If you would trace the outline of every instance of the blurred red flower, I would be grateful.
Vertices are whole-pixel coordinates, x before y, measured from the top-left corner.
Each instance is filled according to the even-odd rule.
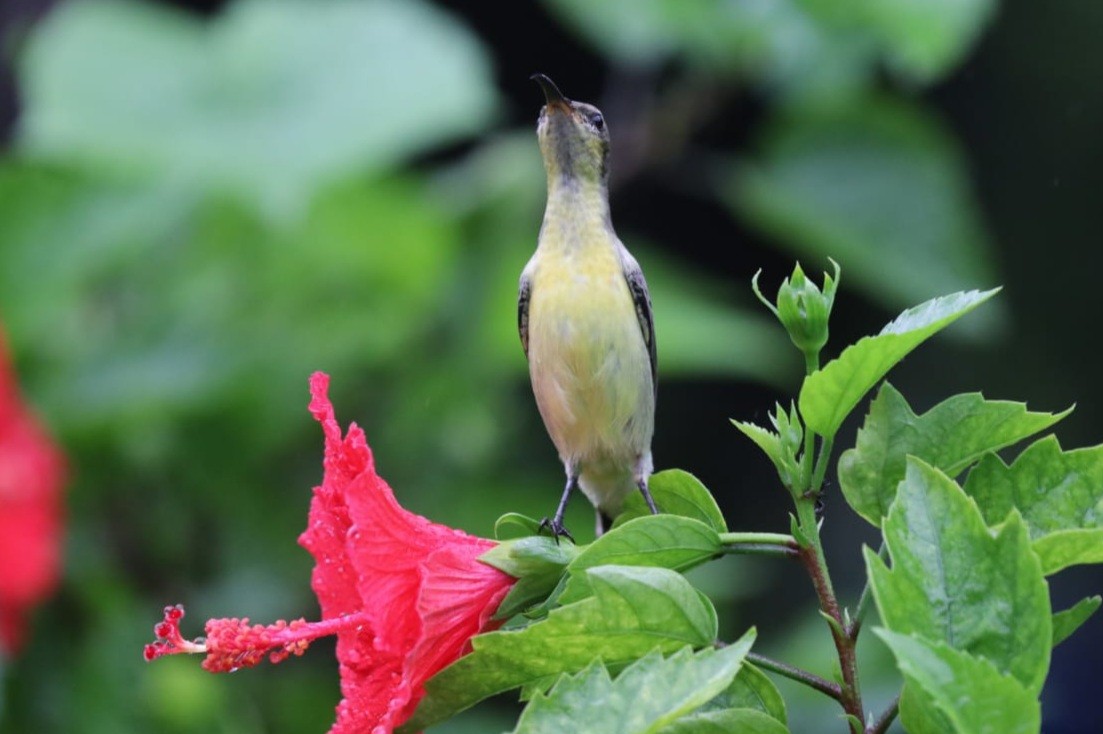
[[[203,667],[215,673],[258,664],[266,657],[275,662],[304,651],[312,639],[336,633],[342,694],[331,734],[385,734],[408,719],[425,693],[424,684],[432,675],[470,650],[470,637],[500,625],[490,619],[516,579],[477,560],[496,543],[441,525],[401,508],[387,483],[375,473],[373,457],[361,429],[353,423],[343,436],[327,394],[329,377],[317,372],[311,377],[311,412],[322,425],[325,438],[324,479],[314,490],[307,527],[298,540],[316,559],[311,584],[322,608],[322,621],[310,623],[300,620],[265,626],[234,618],[208,620],[205,640],[186,641],[178,631],[183,607],[167,607],[164,620],[154,628],[158,640],[145,648],[146,660],[177,653],[206,653]]]
[[[32,608],[51,594],[59,579],[63,507],[61,496],[65,473],[64,461],[60,452],[21,399],[3,335],[0,332],[0,649],[9,656],[17,652],[24,638],[27,615]]]

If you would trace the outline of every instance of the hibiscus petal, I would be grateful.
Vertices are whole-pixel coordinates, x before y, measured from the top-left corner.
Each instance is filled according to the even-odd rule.
[[[306,528],[297,541],[314,557],[316,564],[312,574],[311,586],[319,600],[324,619],[346,615],[361,610],[361,599],[356,587],[357,574],[347,551],[347,536],[351,525],[346,500],[346,491],[353,478],[372,466],[372,457],[362,432],[355,430],[344,440],[327,394],[329,377],[319,371],[310,378],[311,397],[310,410],[322,426],[325,437],[324,476],[322,484],[314,489]]]
[[[420,639],[406,658],[405,675],[415,685],[414,697],[404,714],[404,719],[409,717],[424,694],[424,684],[432,676],[470,650],[470,638],[477,634],[497,628],[502,622],[491,622],[491,617],[516,580],[502,572],[479,561],[478,557],[495,544],[486,541],[442,547],[427,558],[422,567],[422,581],[417,607],[422,626]]]
[[[62,488],[65,480],[64,458],[22,400],[2,335],[0,333],[0,565],[4,570],[0,575],[0,650],[15,653],[22,641],[26,616],[29,609],[47,597],[56,586],[60,571],[60,552],[63,518]]]

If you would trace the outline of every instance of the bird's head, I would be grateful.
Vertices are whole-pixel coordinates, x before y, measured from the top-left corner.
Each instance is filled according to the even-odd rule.
[[[540,111],[537,128],[539,143],[549,178],[565,178],[583,182],[605,183],[607,176],[607,160],[609,149],[609,132],[602,112],[592,105],[567,99],[550,78],[542,74],[534,74],[531,78],[542,88],[547,102]]]

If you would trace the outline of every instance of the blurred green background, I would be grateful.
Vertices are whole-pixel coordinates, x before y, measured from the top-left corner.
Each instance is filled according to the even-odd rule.
[[[1103,386],[1098,379],[1103,168],[1103,98],[1099,93],[1103,5],[1065,0],[1045,4],[988,0],[640,0],[468,3],[419,0],[252,0],[176,2],[8,0],[1,9],[0,311],[27,395],[64,446],[72,465],[64,585],[38,613],[22,656],[4,663],[0,732],[256,734],[327,731],[338,695],[336,663],[323,642],[302,659],[215,678],[183,658],[145,665],[140,654],[165,603],[186,602],[193,634],[207,616],[248,616],[258,621],[316,615],[308,555],[295,544],[321,464],[321,433],[306,411],[308,373],[329,371],[339,418],[364,425],[382,472],[408,507],[485,536],[504,511],[548,515],[561,488],[561,470],[535,410],[514,325],[517,277],[535,245],[545,185],[532,127],[542,98],[527,76],[538,70],[553,77],[568,96],[602,106],[613,134],[613,220],[653,285],[661,377],[655,463],[696,472],[717,494],[734,530],[785,530],[787,502],[764,459],[726,421],[757,418],[798,387],[800,357],[750,297],[749,278],[761,266],[770,293],[798,257],[815,273],[833,256],[844,268],[829,354],[921,299],[969,287],[1007,286],[998,301],[901,365],[892,380],[923,410],[949,393],[977,389],[1048,411],[1079,404],[1059,432],[1066,448],[1103,439]],[[728,636],[758,623],[763,650],[829,675],[830,645],[800,570],[773,559],[727,559],[695,576],[720,607]],[[1103,625],[1096,619],[1056,653],[1042,708],[1049,733],[1099,732]],[[843,594],[856,595],[862,581],[858,542],[876,538],[836,497],[829,498],[825,538]],[[436,730],[481,733],[509,729],[516,708],[498,700]],[[895,688],[885,651],[868,639],[867,697],[877,707]],[[812,695],[790,699],[793,731],[821,731],[837,710]],[[1052,581],[1058,608],[1103,585],[1093,571],[1068,571]],[[575,502],[568,524],[582,537],[593,522],[584,502]]]

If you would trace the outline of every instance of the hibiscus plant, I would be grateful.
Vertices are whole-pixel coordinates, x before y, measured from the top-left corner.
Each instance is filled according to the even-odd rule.
[[[202,652],[206,670],[223,672],[301,654],[316,637],[336,634],[342,693],[331,734],[414,732],[432,726],[495,694],[517,691],[526,704],[514,732],[685,733],[737,732],[787,733],[786,705],[771,676],[793,679],[838,702],[842,717],[822,729],[882,734],[897,722],[911,733],[1039,733],[1042,717],[1039,699],[1053,648],[1100,608],[1099,595],[1054,614],[1046,578],[1072,565],[1103,562],[1103,446],[1065,451],[1052,435],[1035,440],[1008,465],[997,452],[1050,428],[1069,413],[1029,412],[1022,403],[988,400],[978,393],[955,395],[918,415],[884,375],[919,344],[994,296],[997,290],[960,292],[917,305],[820,366],[839,272],[818,287],[797,266],[772,304],[755,288],[803,354],[808,371],[796,400],[770,414],[770,426],[732,422],[766,454],[794,505],[787,532],[732,532],[709,491],[688,472],[668,469],[653,476],[650,488],[663,513],[653,516],[636,496],[608,533],[585,546],[540,534],[538,520],[513,514],[500,518],[496,540],[476,538],[405,511],[376,471],[364,434],[355,424],[342,433],[327,396],[328,376],[318,373],[311,380],[311,409],[325,435],[324,479],[314,492],[306,529],[298,540],[316,559],[312,585],[321,605],[321,620],[259,625],[237,618],[209,620],[204,638],[186,639],[180,631],[183,607],[168,607],[145,657]],[[682,573],[730,553],[774,556],[807,572],[837,657],[837,675],[830,679],[754,652],[755,628],[734,639],[719,639],[717,611]],[[868,582],[859,598],[845,605],[836,594],[820,539],[825,479],[842,422],[880,382],[855,443],[836,460],[837,482],[849,507],[883,534],[880,549],[863,548]],[[879,711],[864,702],[855,646],[874,609],[879,621],[870,631],[890,649],[903,680],[900,695]]]

